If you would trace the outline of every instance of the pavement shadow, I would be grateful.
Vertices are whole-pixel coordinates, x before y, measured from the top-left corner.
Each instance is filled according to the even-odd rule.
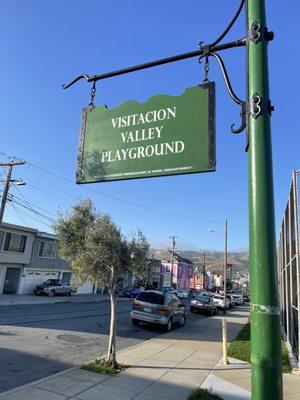
[[[43,378],[61,371],[65,370],[74,366],[66,362],[60,362],[48,356],[39,356],[26,352],[22,352],[11,349],[0,347],[0,393],[23,385],[29,383],[38,379]]]

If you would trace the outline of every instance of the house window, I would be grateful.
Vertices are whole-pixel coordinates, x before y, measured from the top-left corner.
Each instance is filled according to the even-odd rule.
[[[49,258],[55,258],[56,256],[56,247],[57,247],[55,242],[47,241],[41,241],[40,244],[38,254],[40,257]]]
[[[0,232],[0,250],[4,249],[3,248],[4,238],[5,236],[5,232],[1,231]]]
[[[8,232],[6,232],[4,241],[3,250],[5,251],[16,252],[20,252],[24,253],[26,244],[27,237],[26,235],[16,234]]]

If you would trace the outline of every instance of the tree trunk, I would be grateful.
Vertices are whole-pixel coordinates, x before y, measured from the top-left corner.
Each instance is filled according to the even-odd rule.
[[[109,287],[110,300],[111,304],[111,314],[110,325],[109,342],[107,358],[108,363],[112,364],[112,365],[116,366],[117,363],[116,358],[116,305],[115,290],[114,292],[115,287]]]

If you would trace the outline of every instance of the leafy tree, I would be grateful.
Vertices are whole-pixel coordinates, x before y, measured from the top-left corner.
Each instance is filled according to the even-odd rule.
[[[111,311],[109,342],[107,358],[107,362],[113,366],[117,366],[116,355],[116,324],[117,306],[115,294],[115,290],[121,276],[125,273],[144,275],[148,262],[147,257],[149,245],[141,230],[130,240],[126,239],[108,214],[103,214],[97,213],[90,198],[77,203],[68,213],[60,214],[54,227],[59,239],[59,252],[61,257],[70,261],[72,269],[78,283],[82,283],[87,281],[107,287],[110,295]]]

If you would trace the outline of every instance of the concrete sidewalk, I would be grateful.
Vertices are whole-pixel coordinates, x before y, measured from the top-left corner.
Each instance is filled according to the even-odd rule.
[[[223,366],[221,362],[217,365],[215,369],[200,386],[203,388],[212,388],[213,392],[219,394],[224,400],[238,400],[236,399],[246,400],[251,399],[251,364],[231,358],[229,358],[229,365]],[[296,373],[284,373],[283,378],[284,400],[300,400],[300,375]]]
[[[178,328],[168,333],[125,350],[118,352],[118,361],[132,366],[115,377],[93,373],[75,368],[7,392],[0,395],[0,400],[65,400],[69,399],[80,400],[185,400],[193,388],[200,387],[211,388],[225,400],[235,400],[250,399],[250,366],[246,363],[231,360],[232,364],[228,366],[221,366],[220,361],[222,355],[221,332],[221,324],[222,316],[217,316],[204,319],[196,315],[192,315],[189,323],[183,328]],[[233,339],[248,319],[249,313],[248,308],[239,308],[227,314],[229,342]],[[300,397],[300,377],[286,374],[285,380],[287,399],[292,400]]]
[[[11,305],[20,305],[43,304],[66,303],[88,303],[99,302],[104,301],[109,299],[109,295],[94,294],[96,295],[90,294],[76,294],[72,296],[56,296],[52,297],[31,295],[0,295],[0,306]]]
[[[43,400],[64,400],[68,399],[87,400],[109,400],[113,399],[120,400],[184,400],[193,388],[199,387],[211,373],[222,356],[221,335],[221,324],[222,316],[203,318],[197,315],[192,315],[189,323],[183,328],[178,328],[169,333],[160,336],[118,353],[118,361],[133,366],[115,377],[97,374],[78,369],[73,369],[32,383],[0,395],[0,399],[15,400],[35,400],[43,398]],[[248,309],[239,309],[227,315],[229,340],[236,336],[236,335],[248,318]]]

